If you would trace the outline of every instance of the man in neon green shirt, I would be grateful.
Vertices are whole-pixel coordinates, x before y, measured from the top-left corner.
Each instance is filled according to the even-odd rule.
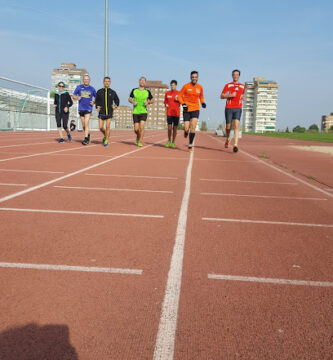
[[[139,87],[132,89],[128,100],[133,106],[133,115],[134,131],[136,134],[136,144],[140,147],[142,147],[142,142],[144,133],[144,129],[145,123],[147,119],[147,105],[154,103],[153,97],[150,91],[145,88],[146,84],[146,78],[142,76],[139,80]]]

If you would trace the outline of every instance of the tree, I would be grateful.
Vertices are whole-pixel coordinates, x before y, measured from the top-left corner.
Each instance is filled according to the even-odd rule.
[[[293,128],[293,132],[298,133],[304,133],[306,130],[306,128],[302,127],[299,125],[297,125],[297,126]]]
[[[180,122],[179,123],[177,129],[180,130],[184,130],[184,124]]]
[[[219,124],[217,128],[217,130],[222,130],[222,124]]]
[[[290,131],[288,127],[287,127],[285,131],[287,133],[291,132]]]
[[[200,130],[203,131],[207,131],[208,130],[206,121],[202,121],[202,122]]]
[[[316,132],[320,131],[319,130],[319,128],[317,124],[313,124],[309,126],[309,131]]]
[[[53,89],[50,93],[50,98],[54,98],[55,94],[55,92]]]

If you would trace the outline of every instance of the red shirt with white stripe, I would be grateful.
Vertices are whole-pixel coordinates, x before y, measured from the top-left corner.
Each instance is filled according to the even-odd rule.
[[[245,86],[243,85],[244,84],[231,82],[231,83],[226,84],[222,92],[223,96],[224,95],[228,92],[230,93],[228,94],[236,93],[236,97],[226,99],[226,108],[242,108],[242,94],[243,96],[245,90]]]
[[[167,116],[172,116],[179,117],[180,115],[180,105],[176,98],[178,96],[179,92],[178,90],[170,90],[165,93],[165,97],[164,104],[168,106],[166,110]]]

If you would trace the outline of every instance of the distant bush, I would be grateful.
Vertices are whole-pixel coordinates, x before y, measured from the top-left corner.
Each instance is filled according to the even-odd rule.
[[[296,133],[304,133],[306,130],[307,129],[298,125],[297,126],[293,128],[293,132]]]
[[[319,128],[317,124],[313,124],[309,126],[309,131],[316,132],[320,131],[319,130]]]
[[[208,130],[206,121],[202,121],[202,122],[200,130],[203,131],[207,131]]]
[[[333,132],[333,124],[329,129],[328,131],[331,132]]]

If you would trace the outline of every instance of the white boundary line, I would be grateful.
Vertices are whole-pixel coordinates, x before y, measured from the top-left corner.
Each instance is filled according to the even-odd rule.
[[[23,186],[23,187],[28,185],[26,184],[18,184],[4,183],[0,183],[0,186]]]
[[[123,213],[100,212],[86,211],[73,211],[65,210],[43,209],[34,209],[14,208],[0,208],[0,211],[7,211],[22,212],[43,213],[67,214],[84,215],[89,215],[110,216],[132,217],[151,218],[164,218],[164,216],[162,215],[139,214]]]
[[[264,161],[259,159],[243,150],[239,150],[239,152],[255,160],[260,163],[265,165],[299,182],[316,190],[330,197],[333,197],[333,194],[330,193],[320,188],[301,179],[295,176]],[[213,138],[216,141],[220,143],[222,142],[212,136],[209,137]]]
[[[315,281],[297,280],[280,279],[270,278],[252,277],[242,276],[224,275],[212,274],[208,274],[209,279],[223,280],[240,281],[247,282],[266,283],[284,285],[293,285],[304,286],[327,287],[333,287],[333,282],[323,282]]]
[[[0,169],[0,172],[21,172],[34,173],[38,173],[55,174],[61,174],[65,172],[59,171],[60,172],[55,171],[51,171],[35,170],[30,170],[12,169]]]
[[[202,220],[205,221],[227,222],[233,222],[248,223],[261,224],[282,225],[298,226],[313,227],[322,227],[333,228],[333,225],[327,224],[315,224],[307,223],[287,222],[269,221],[259,220],[255,220],[237,219],[217,218],[209,218],[203,217]]]
[[[189,202],[191,182],[191,175],[193,163],[193,154],[191,152],[186,175],[186,184],[180,210],[173,251],[166,287],[165,293],[155,346],[153,360],[172,360],[174,355],[175,337],[177,325],[178,310],[182,276],[182,272],[184,251],[186,230],[188,206]]]
[[[48,142],[34,143],[22,144],[10,145],[0,146],[0,149],[4,148],[19,147],[26,146],[30,146],[46,144],[56,144],[56,141],[50,141]]]
[[[278,199],[297,200],[307,200],[320,201],[324,201],[328,199],[324,198],[309,198],[299,197],[279,196],[262,195],[242,194],[222,193],[200,193],[200,195],[211,196],[227,196],[242,197],[261,198],[271,198]]]
[[[13,160],[22,159],[32,157],[47,155],[51,155],[56,153],[75,150],[86,148],[89,148],[87,147],[81,146],[83,147],[77,146],[79,147],[75,147],[67,149],[58,150],[49,152],[37,153],[30,154],[28,155],[24,155],[16,157],[8,158],[4,159],[0,159],[0,162],[3,162]],[[90,145],[90,147],[93,147],[98,145]]]
[[[263,184],[267,184],[286,185],[299,185],[298,183],[280,182],[274,182],[266,181],[268,182],[263,181],[245,180],[240,180],[222,179],[199,179],[200,181],[219,182],[228,182],[247,183]]]
[[[155,190],[135,189],[115,188],[109,188],[89,187],[84,187],[64,186],[54,186],[55,188],[66,189],[88,190],[92,190],[111,191],[117,191],[132,192],[136,192],[155,193],[173,193],[173,191],[159,190]]]
[[[90,176],[94,176],[111,177],[120,177],[135,178],[139,178],[156,179],[161,179],[172,180],[176,180],[179,178],[173,177],[163,177],[153,176],[135,175],[131,175],[113,174],[85,174],[83,175]]]
[[[73,172],[62,176],[43,183],[29,188],[25,190],[16,193],[0,198],[0,203],[4,202],[8,200],[12,199],[30,192],[44,187],[50,185],[54,183],[73,176],[87,171],[89,170],[108,163],[117,159],[122,158],[128,155],[129,154],[144,150],[150,147],[155,144],[151,144],[144,147],[130,151],[125,153],[103,161],[92,165]],[[160,142],[162,141],[161,139]]]
[[[128,274],[131,275],[142,275],[143,271],[144,270],[130,269],[114,268],[92,267],[77,266],[61,265],[39,264],[19,263],[12,263],[0,262],[0,267],[3,268],[29,269],[42,270],[70,271],[102,273]]]

